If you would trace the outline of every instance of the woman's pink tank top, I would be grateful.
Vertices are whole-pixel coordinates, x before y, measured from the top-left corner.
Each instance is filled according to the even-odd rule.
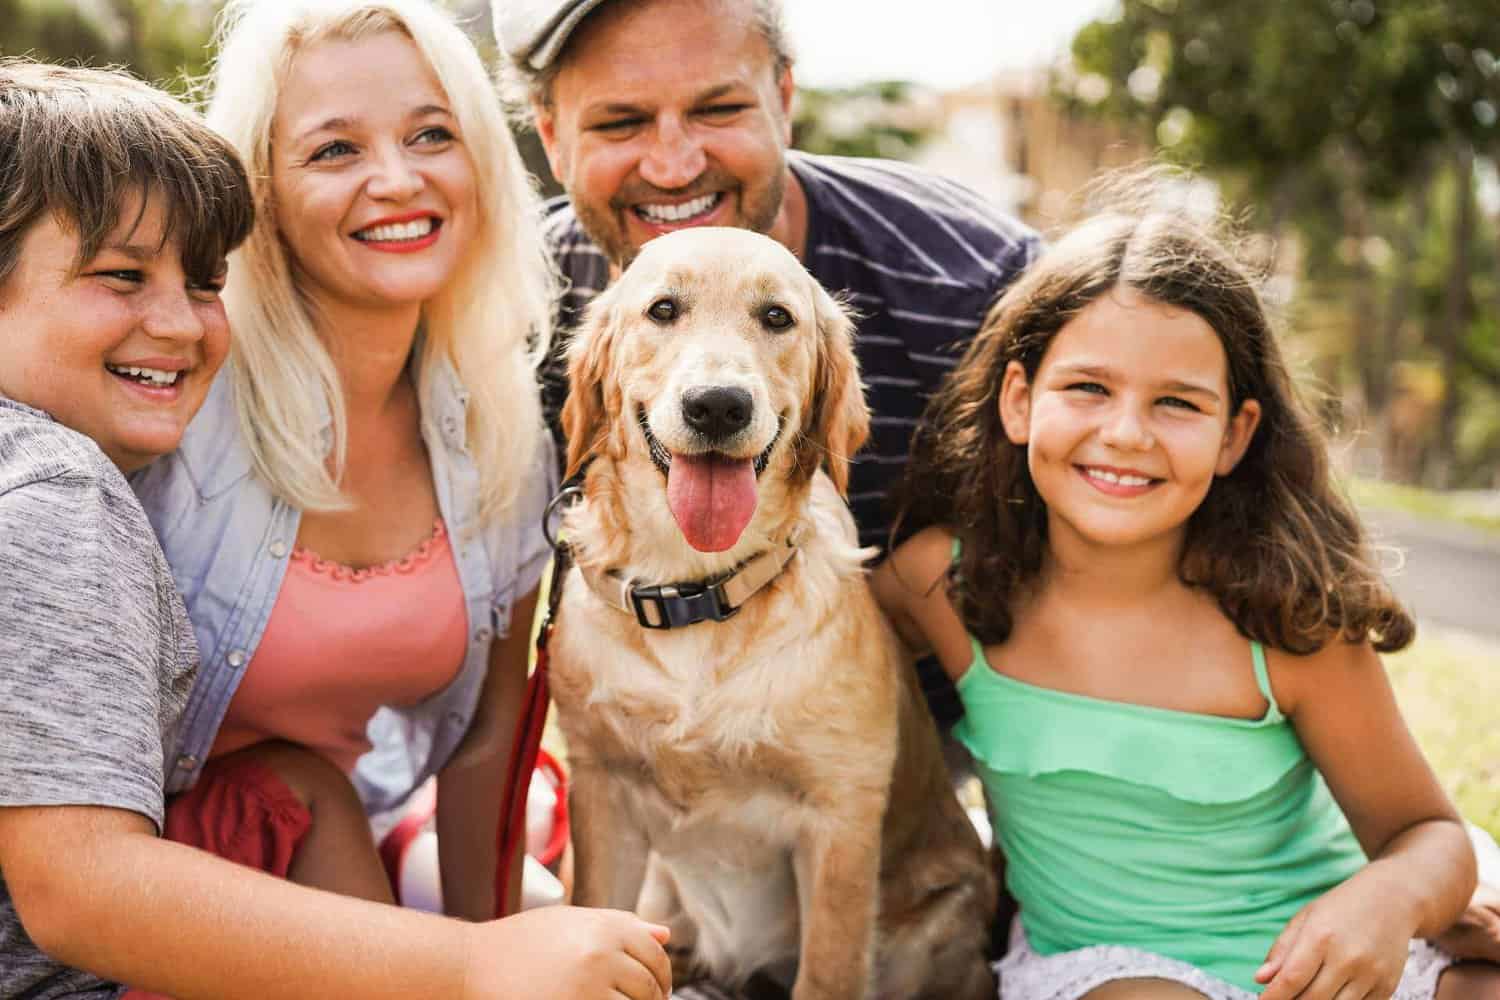
[[[365,727],[379,706],[415,704],[438,692],[458,675],[466,651],[467,621],[464,596],[445,527],[439,518],[431,538],[402,560],[360,570],[324,560],[302,547],[295,548],[263,636],[231,702],[210,754],[216,757],[268,739],[285,739],[318,751],[348,773],[370,745]]]

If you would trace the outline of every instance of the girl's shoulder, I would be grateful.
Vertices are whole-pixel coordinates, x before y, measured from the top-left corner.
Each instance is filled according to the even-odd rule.
[[[905,642],[917,653],[930,652],[937,656],[950,676],[956,679],[972,662],[972,649],[967,631],[948,594],[947,577],[956,552],[953,533],[944,526],[932,526],[922,530],[899,545],[873,573],[872,584],[876,598]]]
[[[909,576],[924,592],[943,580],[958,554],[958,544],[955,533],[945,525],[933,525],[919,531],[906,540],[892,552],[889,560],[905,579]]]
[[[1265,656],[1270,682],[1282,711],[1293,716],[1304,703],[1344,690],[1347,686],[1362,687],[1378,681],[1377,686],[1386,685],[1383,665],[1371,642],[1334,638],[1319,649],[1308,653],[1298,653],[1266,645]]]

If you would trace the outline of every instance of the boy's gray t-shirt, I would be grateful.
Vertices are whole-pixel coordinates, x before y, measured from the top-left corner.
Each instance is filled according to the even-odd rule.
[[[41,412],[0,397],[0,807],[77,805],[111,807],[143,814],[160,829],[163,818],[163,767],[198,662],[195,640],[167,564],[144,513],[120,472],[90,439],[58,424]],[[0,870],[0,998],[115,997],[120,990],[95,976],[59,965],[36,948],[22,926]]]

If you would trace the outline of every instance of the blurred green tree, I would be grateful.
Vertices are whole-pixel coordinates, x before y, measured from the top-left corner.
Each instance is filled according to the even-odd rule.
[[[793,112],[793,146],[809,152],[845,156],[911,159],[926,140],[931,137],[939,120],[935,95],[907,81],[879,81],[848,88],[799,87]]]
[[[57,0],[0,0],[0,55],[28,55],[50,61],[119,66],[180,94],[189,90],[189,82],[203,73],[208,63],[212,24],[219,5],[208,0],[100,0],[87,4]]]
[[[1307,300],[1344,303],[1344,338],[1327,359],[1347,365],[1367,419],[1392,452],[1401,427],[1392,423],[1400,361],[1427,363],[1442,374],[1436,412],[1425,427],[1420,469],[1406,472],[1446,486],[1482,464],[1456,452],[1466,397],[1498,390],[1496,324],[1480,321],[1479,301],[1498,301],[1493,228],[1479,225],[1475,185],[1478,168],[1500,156],[1500,0],[1316,0],[1248,4],[1227,0],[1123,0],[1116,16],[1092,22],[1075,36],[1073,72],[1061,96],[1068,104],[1148,129],[1169,157],[1203,167],[1225,182],[1231,194],[1259,206],[1260,221],[1276,235],[1294,232],[1303,250]],[[1440,260],[1443,284],[1435,300],[1422,266]],[[1445,226],[1443,242],[1429,239],[1437,225]]]

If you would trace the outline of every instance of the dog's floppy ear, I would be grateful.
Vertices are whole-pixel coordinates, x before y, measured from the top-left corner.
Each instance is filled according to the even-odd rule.
[[[621,336],[623,322],[610,294],[607,290],[592,301],[568,348],[568,394],[561,412],[561,423],[567,439],[566,477],[572,477],[588,458],[598,453],[604,445],[609,432],[609,415],[619,410],[620,401],[617,381],[610,377],[614,350]]]
[[[864,396],[853,346],[854,324],[846,308],[814,281],[817,343],[812,403],[803,435],[803,452],[799,457],[799,471],[810,477],[826,456],[828,473],[841,495],[847,494],[851,456],[865,443],[869,433],[870,415]]]

